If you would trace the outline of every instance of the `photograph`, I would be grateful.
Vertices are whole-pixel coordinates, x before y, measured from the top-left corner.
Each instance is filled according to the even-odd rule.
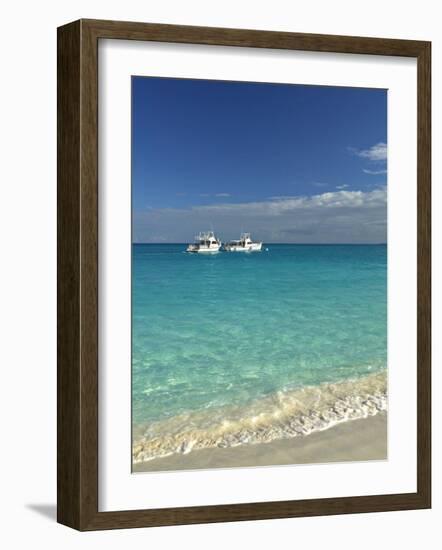
[[[440,2],[396,3],[374,0],[364,10],[349,0],[298,2],[204,2],[200,0],[36,2],[27,0],[3,5],[3,128],[5,136],[0,220],[2,236],[2,383],[2,549],[48,550],[124,550],[126,546],[162,550],[270,550],[281,541],[314,550],[432,550],[441,533],[442,400],[433,389],[442,386],[442,339],[431,335],[442,334],[442,219],[436,207],[442,203],[441,167],[442,125],[441,111],[442,45]]]
[[[381,460],[387,460],[387,89],[131,76],[132,141],[131,146],[132,219],[132,472],[148,472]]]

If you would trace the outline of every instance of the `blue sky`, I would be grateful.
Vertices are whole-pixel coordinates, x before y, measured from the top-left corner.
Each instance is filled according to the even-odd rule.
[[[132,166],[133,238],[135,242],[188,242],[197,232],[213,227],[222,240],[234,238],[243,230],[251,231],[254,237],[270,242],[386,242],[386,224],[387,91],[383,90],[159,78],[132,77]]]

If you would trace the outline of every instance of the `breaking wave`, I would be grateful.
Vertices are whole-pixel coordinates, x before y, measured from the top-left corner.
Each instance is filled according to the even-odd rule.
[[[194,450],[219,447],[224,448],[247,444],[265,443],[278,439],[305,436],[317,431],[325,430],[341,422],[372,416],[387,409],[387,374],[385,370],[378,373],[351,380],[281,391],[263,397],[243,406],[229,406],[192,412],[150,423],[140,436],[134,437],[133,444],[133,463],[138,463],[173,454],[186,454]]]

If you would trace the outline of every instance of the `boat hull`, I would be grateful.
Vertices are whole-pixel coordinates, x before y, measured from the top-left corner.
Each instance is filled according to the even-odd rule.
[[[215,254],[219,252],[220,248],[200,248],[194,248],[188,247],[186,251],[190,253],[201,254]]]
[[[229,246],[229,245],[225,247],[225,251],[230,252],[246,252],[261,251],[262,249],[262,243],[252,243],[254,244],[243,246]]]

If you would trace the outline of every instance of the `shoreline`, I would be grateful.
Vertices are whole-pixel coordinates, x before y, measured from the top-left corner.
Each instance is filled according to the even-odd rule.
[[[387,460],[387,432],[388,416],[387,412],[380,412],[373,416],[348,420],[321,431],[316,431],[306,436],[278,439],[264,443],[245,444],[226,448],[210,448],[193,450],[187,454],[175,454],[133,464],[132,471],[134,473],[223,468],[325,463],[356,461]]]
[[[134,429],[132,446],[133,464],[139,464],[157,460],[176,454],[180,456],[206,449],[234,448],[245,445],[256,445],[311,435],[316,432],[322,432],[347,421],[374,416],[387,409],[388,401],[386,371],[381,371],[355,379],[279,391],[259,398],[248,403],[194,411],[153,422],[144,428]]]

